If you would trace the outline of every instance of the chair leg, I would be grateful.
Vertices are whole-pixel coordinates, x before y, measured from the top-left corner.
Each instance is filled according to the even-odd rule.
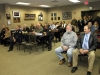
[[[44,46],[43,44],[42,49],[44,52]]]
[[[24,47],[24,54],[25,52],[25,45]]]
[[[38,51],[36,44],[35,46],[36,50]]]

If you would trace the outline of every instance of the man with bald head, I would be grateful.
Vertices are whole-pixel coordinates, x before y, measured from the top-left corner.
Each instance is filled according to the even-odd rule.
[[[43,29],[40,25],[40,23],[37,23],[36,25],[35,32],[39,32],[38,33],[42,31],[43,31]]]
[[[68,57],[68,67],[72,66],[71,61],[72,63],[72,52],[75,48],[77,40],[77,36],[75,32],[72,31],[72,25],[67,25],[66,27],[66,31],[63,35],[61,39],[61,46],[55,49],[55,51],[60,60],[59,65],[63,64],[63,62],[64,64],[66,60],[65,59],[62,55],[61,52],[67,51],[66,52],[66,53]]]
[[[84,33],[83,33],[79,36],[76,46],[78,47],[74,50],[73,51],[73,67],[71,71],[71,73],[73,73],[78,69],[77,65],[78,57],[79,54],[83,54],[81,55],[87,54],[88,56],[88,70],[86,75],[91,75],[92,70],[95,58],[95,52],[97,45],[97,38],[96,34],[91,32],[91,27],[87,25],[85,26],[84,27]]]

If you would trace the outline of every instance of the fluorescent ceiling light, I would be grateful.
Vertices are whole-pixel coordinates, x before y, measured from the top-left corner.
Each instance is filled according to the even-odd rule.
[[[31,3],[19,2],[15,3],[17,4],[24,5],[30,5]]]
[[[81,1],[78,0],[69,0],[70,2],[77,3]]]
[[[48,5],[38,5],[41,7],[51,7]]]

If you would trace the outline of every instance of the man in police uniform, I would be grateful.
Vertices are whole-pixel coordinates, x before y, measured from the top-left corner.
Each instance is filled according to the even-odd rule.
[[[13,50],[13,46],[15,42],[21,42],[22,35],[22,31],[21,31],[19,26],[16,26],[16,29],[14,33],[12,34],[14,35],[10,37],[10,44],[8,52],[12,51]]]
[[[43,32],[42,32],[44,36],[39,40],[43,39],[41,40],[44,40],[41,42],[45,43],[48,48],[48,50],[49,52],[52,48],[52,40],[54,36],[53,35],[52,31],[47,24],[44,28]]]

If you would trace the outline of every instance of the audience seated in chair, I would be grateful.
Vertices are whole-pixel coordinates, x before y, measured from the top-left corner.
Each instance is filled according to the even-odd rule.
[[[68,57],[68,65],[69,67],[73,65],[71,64],[72,62],[72,52],[75,48],[77,40],[77,36],[75,32],[72,31],[72,25],[67,25],[66,27],[66,31],[63,35],[61,39],[61,46],[55,49],[55,51],[57,55],[60,59],[60,64],[59,62],[60,65],[64,63],[66,61],[64,57],[62,56],[61,52],[66,51],[66,53]]]
[[[71,71],[71,73],[74,73],[78,68],[77,64],[79,63],[77,63],[78,59],[78,55],[81,54],[83,55],[86,54],[88,55],[88,63],[89,67],[88,65],[88,70],[86,75],[91,75],[92,70],[95,59],[95,51],[97,46],[97,42],[98,42],[96,34],[91,32],[91,30],[90,32],[91,27],[87,25],[85,26],[84,27],[84,33],[82,33],[78,39],[77,44],[76,46],[78,47],[74,50],[73,51],[73,67]]]
[[[5,29],[5,25],[3,25],[2,28],[0,35],[1,46],[3,43],[3,41],[2,41],[4,37],[5,32],[6,30]]]
[[[11,34],[8,27],[5,27],[5,31],[6,29],[3,40],[4,46],[8,45],[7,44],[7,40],[8,41],[11,35]]]
[[[16,29],[14,33],[13,32],[13,36],[10,37],[10,44],[8,52],[13,50],[13,46],[15,42],[21,42],[22,38],[22,31],[21,31],[19,26],[16,26]]]

